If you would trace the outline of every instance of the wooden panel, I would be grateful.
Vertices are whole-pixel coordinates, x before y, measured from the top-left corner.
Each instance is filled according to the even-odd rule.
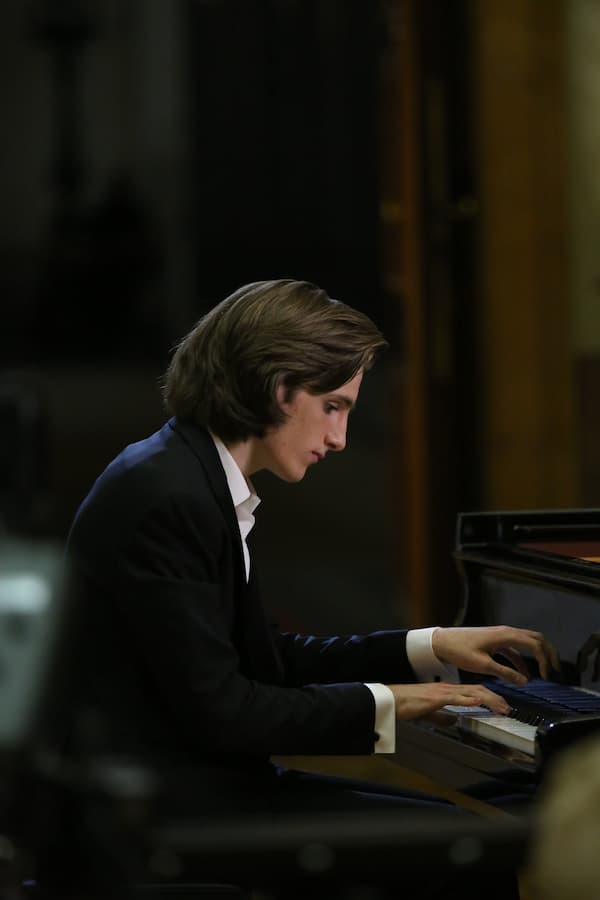
[[[421,181],[418,66],[415,1],[408,0],[402,3],[388,2],[384,4],[387,28],[387,49],[382,58],[381,109],[381,203],[380,210],[383,283],[390,312],[388,316],[396,333],[390,336],[395,349],[391,402],[392,447],[391,452],[392,480],[399,522],[397,540],[401,584],[412,625],[428,624],[430,619],[430,568],[427,562],[430,528],[429,518],[425,322],[421,260]]]
[[[465,450],[459,430],[464,420],[473,431],[474,413],[471,368],[473,281],[471,270],[471,211],[476,205],[469,193],[470,171],[469,111],[464,104],[467,40],[463,34],[464,2],[458,0],[450,7],[442,0],[411,0],[385,3],[388,39],[382,67],[383,79],[381,94],[382,126],[380,168],[383,278],[392,321],[391,338],[397,344],[392,391],[392,461],[396,516],[395,525],[398,565],[408,625],[451,624],[458,608],[458,584],[451,557],[456,514],[463,504],[472,505],[471,497],[478,480],[477,451],[471,440]]]
[[[484,465],[483,508],[535,508],[576,505],[576,480],[567,249],[564,51],[563,4],[560,0],[488,0],[474,3],[479,160],[481,202],[482,294],[481,345],[484,364],[482,439]]]
[[[387,301],[398,346],[392,394],[392,467],[399,523],[397,529],[399,568],[409,625],[450,622],[453,608],[452,523],[462,509],[535,508],[577,505],[577,475],[568,260],[565,39],[562,0],[493,0],[452,5],[452,14],[444,3],[409,0],[401,4],[385,3],[389,38],[383,61],[381,167],[382,264]],[[445,35],[452,25],[451,49],[435,43],[442,21]],[[471,195],[473,166],[477,166],[476,191]],[[465,231],[464,199],[471,211]]]

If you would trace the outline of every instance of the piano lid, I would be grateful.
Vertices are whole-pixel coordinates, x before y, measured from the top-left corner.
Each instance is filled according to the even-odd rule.
[[[457,520],[455,555],[457,561],[480,563],[487,561],[508,571],[512,571],[571,587],[578,584],[582,589],[600,593],[600,509],[577,510],[533,510],[459,513]]]

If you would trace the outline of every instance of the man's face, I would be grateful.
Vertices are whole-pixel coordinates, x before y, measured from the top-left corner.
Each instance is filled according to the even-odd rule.
[[[285,388],[279,387],[278,400],[287,417],[283,423],[267,433],[261,442],[262,468],[266,468],[285,481],[296,482],[303,478],[308,466],[316,463],[330,451],[341,451],[345,448],[348,415],[356,403],[363,375],[362,370],[355,377],[334,391],[316,395],[300,388],[287,399]]]

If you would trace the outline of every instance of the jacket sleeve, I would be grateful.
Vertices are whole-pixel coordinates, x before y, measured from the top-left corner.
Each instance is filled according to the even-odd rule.
[[[285,668],[285,683],[291,685],[303,684],[312,679],[325,683],[332,681],[351,681],[393,683],[413,683],[417,680],[408,660],[406,650],[406,630],[386,630],[364,635],[349,635],[325,637],[308,636],[288,633],[276,634],[275,638]]]
[[[270,685],[248,677],[241,671],[239,655],[227,632],[220,607],[219,585],[200,581],[195,582],[150,577],[122,583],[120,594],[125,599],[123,609],[156,690],[194,744],[206,751],[240,752],[253,754],[324,753],[369,753],[373,751],[375,707],[371,692],[360,683],[309,684],[299,687]]]

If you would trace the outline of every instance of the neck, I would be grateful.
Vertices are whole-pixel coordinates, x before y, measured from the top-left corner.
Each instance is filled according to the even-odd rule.
[[[248,479],[261,468],[258,459],[259,455],[255,440],[252,437],[245,441],[226,443],[226,447],[240,469],[244,476]]]

